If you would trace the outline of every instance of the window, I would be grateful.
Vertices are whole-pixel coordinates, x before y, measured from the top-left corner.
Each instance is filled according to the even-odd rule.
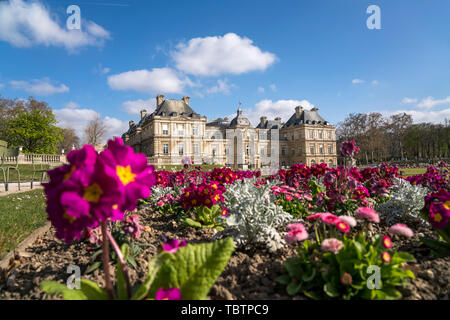
[[[333,160],[329,160],[329,167],[333,167]]]
[[[315,161],[313,160],[311,160],[311,165],[314,165],[315,163]]]
[[[332,145],[328,145],[328,154],[332,154]]]
[[[193,147],[194,154],[196,154],[196,156],[199,152],[198,148],[198,144],[194,144]]]
[[[184,153],[184,146],[181,142],[178,146],[178,149],[179,155],[183,155]]]
[[[184,129],[182,125],[178,125],[178,134],[179,136],[183,136],[184,134]]]
[[[313,139],[314,135],[313,134],[313,130],[309,130],[309,138],[312,139]]]
[[[212,150],[212,156],[215,157],[216,155],[216,147],[213,147]]]
[[[193,128],[193,135],[196,136],[198,135],[198,126],[194,125]]]
[[[246,150],[246,154],[249,155],[250,155],[250,149],[248,145],[247,144]]]
[[[324,153],[324,149],[323,145],[319,145],[319,153],[322,154]]]
[[[262,147],[260,151],[260,154],[263,156],[265,153],[265,149]]]
[[[319,131],[319,139],[323,139],[323,131]]]
[[[310,154],[314,154],[314,145],[310,145]]]
[[[282,155],[285,155],[286,153],[286,152],[285,148],[282,148]]]
[[[327,132],[328,138],[329,139],[331,139],[331,131],[329,131]]]
[[[291,150],[291,155],[295,155],[295,150],[293,147]]]
[[[162,131],[163,135],[168,135],[168,126],[167,124],[163,124],[162,127]]]
[[[290,140],[294,140],[294,134],[292,134],[292,139]]]
[[[301,146],[298,150],[298,155],[301,156],[302,154],[302,150]]]
[[[163,144],[163,152],[164,154],[168,154],[168,144]]]

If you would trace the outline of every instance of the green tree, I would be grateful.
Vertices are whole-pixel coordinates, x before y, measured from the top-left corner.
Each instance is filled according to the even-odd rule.
[[[23,147],[23,152],[34,153],[55,154],[58,143],[63,139],[63,133],[62,129],[56,126],[57,120],[51,109],[46,102],[40,102],[30,97],[25,103],[21,100],[11,100],[18,103],[2,104],[10,114],[2,120],[3,125],[0,125],[0,136],[9,143],[7,145],[13,148]]]

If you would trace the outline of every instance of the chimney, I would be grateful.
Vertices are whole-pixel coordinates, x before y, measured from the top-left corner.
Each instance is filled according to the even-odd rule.
[[[182,99],[186,105],[187,103],[188,107],[190,102],[190,97],[188,96],[184,96]]]
[[[311,109],[311,111],[316,112],[320,109],[317,108],[315,107]]]
[[[265,125],[267,121],[267,117],[263,116],[259,118],[261,119],[260,120],[261,126],[264,126]]]
[[[141,119],[142,119],[146,116],[147,112],[144,108],[143,110],[140,111]]]
[[[303,107],[301,106],[297,106],[295,109],[296,117],[297,119],[300,118],[301,114],[303,110]]]
[[[157,108],[163,103],[164,99],[164,95],[160,94],[158,94],[156,98],[156,106]]]
[[[281,122],[281,118],[280,117],[276,117],[274,120],[277,122]]]
[[[129,123],[129,127],[132,127],[134,125],[134,121],[132,120],[130,120]]]

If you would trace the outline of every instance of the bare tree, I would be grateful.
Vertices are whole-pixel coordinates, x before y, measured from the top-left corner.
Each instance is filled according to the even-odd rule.
[[[97,115],[93,120],[89,122],[89,123],[85,129],[84,133],[85,135],[85,139],[88,145],[89,144],[95,146],[101,143],[105,137],[107,129],[105,123],[100,119],[100,115]]]
[[[76,134],[75,130],[72,128],[64,128],[66,129],[62,129],[63,139],[59,144],[58,146],[58,150],[61,154],[62,150],[64,150],[66,154],[67,153],[71,151],[74,147],[79,149],[80,145],[80,139]]]

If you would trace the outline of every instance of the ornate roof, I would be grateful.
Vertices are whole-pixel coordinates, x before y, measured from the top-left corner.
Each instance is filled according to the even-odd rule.
[[[177,116],[181,115],[182,116],[189,117],[200,118],[200,115],[194,112],[192,108],[182,100],[168,99],[163,101],[159,107],[157,108],[153,114],[155,116]]]
[[[313,124],[330,125],[330,123],[322,118],[318,113],[318,109],[314,108],[310,110],[303,110],[302,107],[296,107],[296,111],[285,124],[284,127],[296,126],[306,124]]]
[[[217,118],[213,120],[207,123],[206,122],[206,126],[212,126],[225,127],[229,127],[230,125],[230,120],[229,122],[228,118]]]
[[[231,121],[230,126],[231,127],[242,126],[246,127],[251,126],[251,124],[249,120],[245,117],[242,114],[242,110],[239,108],[237,111],[237,116]]]

